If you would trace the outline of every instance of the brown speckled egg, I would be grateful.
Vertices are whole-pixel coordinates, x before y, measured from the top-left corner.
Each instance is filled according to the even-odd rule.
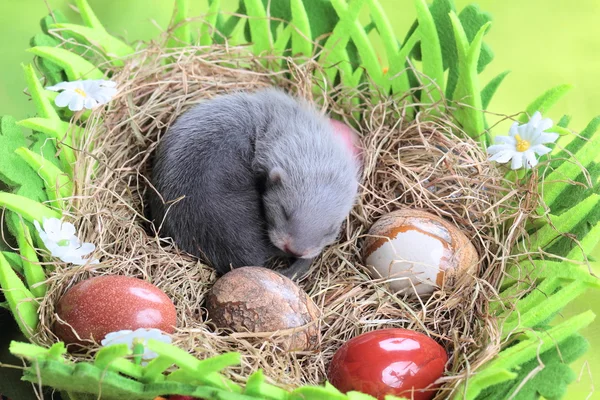
[[[320,333],[316,321],[319,316],[319,310],[305,292],[289,279],[274,271],[260,267],[242,267],[234,270],[226,274],[215,283],[208,296],[207,305],[210,319],[219,327],[232,329],[237,332],[279,332],[267,340],[273,340],[286,350],[305,350],[313,348],[319,343]],[[291,330],[285,333],[281,330]]]
[[[123,330],[135,330],[139,328],[156,328],[168,333],[174,333],[176,322],[176,311],[173,303],[167,295],[155,286],[143,280],[131,277],[113,275],[95,277],[81,282],[69,289],[58,302],[56,312],[59,318],[54,326],[54,331],[58,338],[68,344],[82,344],[73,331],[77,332],[78,336],[84,340],[92,339],[99,343],[107,333]]]
[[[411,285],[415,286],[417,296],[426,297],[431,295],[436,287],[440,287],[451,277],[458,273],[466,273],[473,274],[477,272],[479,256],[475,248],[466,235],[451,223],[436,215],[424,211],[405,209],[386,214],[373,225],[363,246],[364,256],[374,278],[385,277],[393,291],[408,290],[413,293]]]

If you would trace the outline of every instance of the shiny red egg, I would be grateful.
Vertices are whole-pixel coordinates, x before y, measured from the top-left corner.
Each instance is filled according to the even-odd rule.
[[[155,286],[146,281],[132,277],[112,275],[95,277],[78,283],[67,291],[57,303],[56,312],[59,318],[54,326],[54,332],[58,338],[68,344],[83,344],[83,340],[88,340],[92,339],[99,343],[108,333],[123,330],[135,330],[139,328],[156,328],[168,333],[174,333],[176,322],[176,312],[174,304],[167,295]]]
[[[329,367],[328,378],[331,384],[344,393],[351,391],[359,391],[381,399],[388,395],[402,396],[413,400],[427,400],[433,398],[439,385],[433,383],[443,375],[448,356],[443,347],[424,334],[404,329],[384,329],[363,334],[348,341],[336,352]]]

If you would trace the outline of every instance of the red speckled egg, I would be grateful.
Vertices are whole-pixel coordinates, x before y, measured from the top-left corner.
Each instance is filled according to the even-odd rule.
[[[96,277],[80,282],[68,290],[59,301],[56,308],[56,312],[59,318],[54,326],[54,332],[61,340],[68,344],[82,344],[73,331],[83,340],[92,339],[99,343],[108,333],[123,330],[135,330],[139,328],[156,328],[168,333],[173,333],[176,325],[176,311],[174,305],[168,296],[155,286],[143,280],[130,277],[113,275]]]
[[[416,400],[429,400],[436,394],[437,385],[432,384],[444,373],[445,365],[448,359],[446,352],[438,343],[424,334],[404,329],[384,329],[363,334],[348,341],[336,352],[329,367],[328,378],[332,385],[343,392],[358,391],[383,399],[387,395],[401,396]]]
[[[333,119],[329,119],[335,133],[341,137],[348,148],[359,161],[362,162],[362,156],[361,141],[358,133],[344,123],[340,121]]]

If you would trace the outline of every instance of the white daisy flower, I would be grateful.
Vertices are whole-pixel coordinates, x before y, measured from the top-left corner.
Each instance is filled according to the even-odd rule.
[[[509,131],[509,136],[496,136],[494,145],[488,147],[488,154],[491,155],[490,160],[500,163],[506,163],[511,160],[511,169],[515,170],[523,167],[527,169],[534,167],[538,164],[536,155],[541,156],[548,153],[552,150],[543,144],[549,143],[553,143],[558,139],[559,135],[555,133],[543,132],[553,126],[552,120],[547,118],[543,119],[539,112],[535,112],[527,124],[519,125],[518,122],[514,122]]]
[[[62,82],[46,88],[52,91],[62,91],[55,99],[55,104],[59,107],[63,107],[67,106],[72,111],[79,111],[83,109],[92,109],[109,102],[117,92],[116,83],[112,81],[102,80],[78,80],[70,82]]]
[[[98,259],[82,258],[95,250],[95,245],[91,243],[82,243],[76,235],[76,231],[74,225],[56,218],[44,218],[42,222],[43,227],[41,227],[37,220],[33,222],[46,248],[50,251],[51,255],[60,259],[64,262],[79,265],[84,265],[88,263],[97,264]]]
[[[140,343],[144,346],[144,352],[142,355],[142,365],[146,365],[151,360],[159,356],[155,353],[145,348],[147,341],[151,339],[163,342],[164,343],[171,344],[172,340],[170,336],[164,334],[161,330],[153,328],[148,329],[146,328],[140,328],[134,331],[130,330],[123,330],[107,334],[101,342],[102,347],[117,344],[127,344],[129,348],[133,351],[134,345]]]

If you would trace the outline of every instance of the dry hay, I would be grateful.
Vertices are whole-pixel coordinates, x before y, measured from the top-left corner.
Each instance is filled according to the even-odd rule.
[[[76,169],[76,195],[69,200],[73,217],[83,240],[97,244],[101,265],[57,267],[49,276],[49,291],[41,305],[41,327],[33,340],[46,346],[56,341],[50,329],[56,318],[54,306],[61,295],[78,281],[107,273],[134,276],[151,281],[175,301],[179,325],[173,343],[201,358],[236,350],[243,354],[243,366],[228,372],[232,378],[240,381],[260,367],[272,382],[290,386],[323,382],[329,360],[343,342],[363,332],[386,327],[401,327],[425,332],[444,346],[450,355],[445,388],[437,395],[444,398],[459,380],[498,353],[501,341],[497,322],[488,315],[488,301],[495,296],[506,264],[510,261],[514,238],[523,234],[527,213],[537,204],[532,191],[506,184],[500,172],[486,160],[485,151],[447,118],[421,111],[411,123],[403,117],[411,110],[410,97],[388,98],[367,89],[334,86],[324,78],[314,78],[310,70],[319,66],[312,60],[299,66],[286,59],[288,68],[276,74],[250,55],[242,48],[220,47],[165,50],[153,45],[131,58],[112,78],[119,83],[120,93],[106,111],[93,112],[78,150],[91,149],[78,157]],[[160,239],[151,231],[144,209],[145,192],[151,189],[147,180],[150,157],[157,141],[176,117],[194,104],[219,94],[237,90],[253,90],[274,84],[315,101],[324,110],[355,123],[354,115],[364,116],[358,128],[363,139],[365,164],[360,196],[338,242],[328,248],[314,264],[310,274],[301,284],[323,313],[319,322],[323,338],[317,351],[286,353],[270,342],[252,340],[253,334],[216,331],[203,307],[205,296],[217,277],[213,269],[178,251],[168,240]],[[425,302],[388,291],[384,281],[369,278],[361,256],[361,243],[371,225],[383,214],[401,208],[422,208],[454,222],[470,237],[482,257],[479,276],[464,275],[442,288]]]

